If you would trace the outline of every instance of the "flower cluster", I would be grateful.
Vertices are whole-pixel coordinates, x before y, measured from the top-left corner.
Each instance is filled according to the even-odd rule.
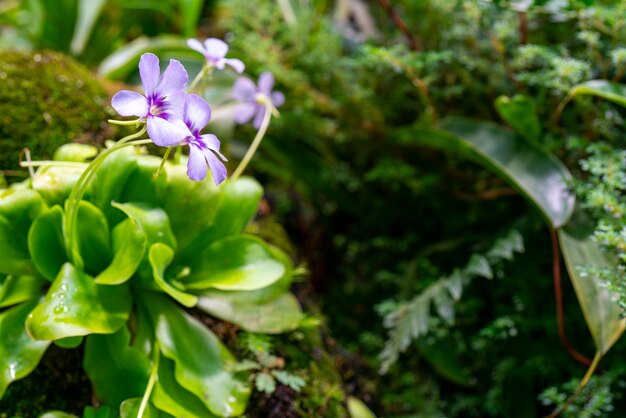
[[[220,142],[215,135],[201,133],[211,119],[211,109],[208,103],[198,95],[187,93],[184,89],[188,81],[188,73],[179,61],[172,59],[162,75],[158,59],[154,54],[146,53],[141,56],[139,64],[139,72],[144,91],[143,95],[135,91],[123,90],[115,94],[112,99],[112,107],[122,116],[135,116],[139,118],[137,122],[145,123],[147,132],[153,143],[161,147],[189,146],[188,177],[195,181],[201,181],[207,176],[207,164],[217,185],[224,181],[227,175],[227,171],[223,161],[228,161],[220,151]],[[253,118],[253,126],[259,130],[267,109],[273,109],[285,103],[283,93],[271,91],[274,83],[272,74],[267,72],[260,75],[258,87],[247,77],[242,77],[236,81],[232,96],[242,103],[235,108],[235,122],[242,124]],[[207,70],[223,69],[228,65],[240,74],[245,68],[243,62],[237,59],[227,59],[228,45],[219,39],[211,38],[202,43],[195,39],[188,40],[189,47],[203,54],[205,58],[205,66],[201,75]]]

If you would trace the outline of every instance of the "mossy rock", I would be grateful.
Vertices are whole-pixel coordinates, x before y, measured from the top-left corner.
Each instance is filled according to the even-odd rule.
[[[98,80],[89,70],[71,58],[62,54],[47,51],[27,52],[12,50],[3,50],[0,64],[0,170],[14,170],[19,167],[18,160],[22,148],[29,148],[33,159],[37,160],[49,158],[57,147],[68,142],[100,142],[107,131],[106,121],[108,117],[108,96]]]

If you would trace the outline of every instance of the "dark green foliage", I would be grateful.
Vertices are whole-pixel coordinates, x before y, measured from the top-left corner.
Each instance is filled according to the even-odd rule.
[[[0,170],[13,170],[18,168],[19,154],[24,147],[29,148],[33,159],[49,159],[56,148],[65,143],[74,141],[89,142],[96,142],[104,140],[108,110],[107,95],[97,79],[84,67],[71,58],[58,53],[46,51],[36,52],[22,52],[11,50],[2,50],[2,59],[0,63],[0,145],[2,151],[0,161]]]

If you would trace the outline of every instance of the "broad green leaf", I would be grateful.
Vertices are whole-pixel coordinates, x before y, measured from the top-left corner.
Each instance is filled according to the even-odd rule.
[[[223,290],[254,290],[268,286],[280,279],[287,271],[282,259],[274,255],[278,252],[262,240],[251,236],[242,235],[220,239],[206,248],[198,252],[197,257],[190,264],[191,273],[182,280],[187,288],[204,289],[212,287]]]
[[[472,379],[466,368],[453,348],[452,339],[448,338],[433,342],[429,342],[424,339],[418,339],[416,343],[420,353],[439,375],[452,382],[458,385],[469,386],[472,384]]]
[[[114,203],[113,206],[124,212],[127,216],[135,221],[141,228],[146,237],[146,244],[142,259],[137,269],[137,272],[141,278],[143,285],[150,287],[155,287],[153,280],[152,268],[150,265],[148,257],[148,249],[155,243],[162,243],[174,249],[177,247],[176,239],[171,229],[169,219],[165,211],[160,208],[154,208],[142,203]]]
[[[215,214],[206,220],[211,222],[205,224],[206,228],[202,229],[192,243],[186,247],[181,247],[176,260],[187,261],[197,255],[197,248],[204,248],[218,239],[241,233],[256,213],[258,206],[263,194],[263,187],[252,178],[244,177],[234,181],[227,179],[218,189],[218,201],[211,200],[209,204],[216,204]],[[183,179],[188,183],[190,183],[187,179]],[[211,182],[201,182],[209,184]],[[208,188],[214,186],[204,186]],[[172,209],[176,209],[175,205]]]
[[[49,411],[39,416],[38,418],[80,418],[75,415],[71,414],[61,411]]]
[[[109,286],[95,284],[91,276],[75,269],[70,263],[65,263],[51,286],[44,300],[32,311],[26,322],[27,333],[37,340],[54,340],[68,337],[95,334],[111,334],[120,329],[128,319],[131,307],[131,298],[129,289],[127,285]]]
[[[406,135],[404,139],[409,142],[422,144],[427,146],[459,152],[473,158],[492,170],[513,186],[536,207],[553,228],[559,228],[567,222],[572,213],[575,199],[573,194],[568,190],[567,183],[571,178],[571,174],[559,160],[547,151],[522,139],[506,129],[494,124],[459,118],[449,120],[442,126],[444,130],[415,128],[405,131]]]
[[[217,337],[205,326],[185,313],[165,297],[153,292],[144,292],[141,296],[142,305],[148,312],[156,330],[156,334],[162,353],[176,363],[175,374],[177,383],[201,399],[211,412],[219,416],[237,416],[244,412],[250,392],[250,388],[246,380],[235,377],[233,370],[235,359]]]
[[[37,299],[41,297],[44,284],[46,283],[44,279],[34,276],[14,276],[10,275],[4,278],[0,278],[0,308],[2,308],[10,306],[30,300]]]
[[[132,172],[125,184],[120,202],[141,202],[152,205],[155,205],[163,199],[166,194],[167,178],[167,174],[164,169],[158,177],[154,177],[161,163],[161,158],[155,156],[145,155],[138,155],[135,157],[137,169]]]
[[[75,348],[82,344],[84,337],[82,336],[78,336],[74,337],[69,337],[57,340],[56,339],[53,343],[58,346],[64,348],[68,349]]]
[[[63,205],[63,203],[69,196],[72,188],[78,180],[87,165],[86,163],[83,167],[57,167],[53,166],[47,167],[42,167],[37,171],[35,176],[32,181],[32,188],[41,195],[48,205]]]
[[[182,31],[184,36],[189,38],[195,36],[199,18],[201,14],[204,3],[204,0],[179,0],[180,6],[180,10],[182,18]]]
[[[53,206],[35,220],[28,234],[28,246],[32,261],[39,272],[50,281],[53,281],[57,276],[63,264],[68,261],[67,254],[65,250],[63,231],[63,210],[58,206]]]
[[[538,142],[541,138],[541,126],[536,111],[534,103],[529,97],[522,95],[517,95],[512,98],[505,96],[498,97],[495,102],[495,107],[500,115],[519,135],[532,142]]]
[[[626,85],[606,80],[590,80],[572,88],[569,93],[569,97],[574,97],[582,95],[592,95],[606,99],[626,108]]]
[[[21,275],[35,274],[35,269],[30,259],[28,251],[27,236],[32,223],[47,207],[41,196],[34,191],[26,189],[17,190],[11,189],[0,191],[0,273]]]
[[[142,398],[131,398],[133,399],[128,399],[123,402],[120,407],[120,418],[137,418],[139,413],[139,409],[141,404]],[[142,415],[142,418],[158,418],[161,416],[154,406],[149,402],[147,406]]]
[[[604,355],[620,337],[626,328],[626,320],[621,318],[622,311],[614,300],[612,292],[606,288],[598,277],[581,273],[578,268],[583,267],[612,268],[617,267],[617,262],[605,253],[597,242],[592,239],[592,228],[588,227],[577,215],[564,230],[559,231],[560,243],[567,269],[593,340],[600,354]]]
[[[350,395],[347,400],[347,408],[351,418],[376,418],[375,414],[359,399]]]
[[[102,406],[96,409],[87,405],[83,413],[83,418],[118,418],[116,411],[107,406]]]
[[[120,202],[127,182],[134,171],[138,169],[137,158],[137,154],[133,147],[128,147],[117,150],[108,156],[96,171],[93,178],[90,183],[89,193],[91,193],[93,203],[105,214],[110,226],[114,226],[124,218],[123,214],[114,208],[112,202]]]
[[[251,332],[274,334],[290,331],[297,328],[302,318],[301,308],[297,300],[291,293],[283,292],[270,298],[266,297],[265,289],[253,291],[230,291],[208,290],[203,292],[198,302],[198,307],[211,315],[239,326],[246,331]]]
[[[110,265],[96,277],[95,282],[99,284],[115,285],[123,283],[130,279],[137,269],[141,262],[145,251],[147,238],[145,233],[136,220],[132,218],[128,218],[113,228],[112,237],[112,244],[114,256]]]
[[[84,162],[93,158],[98,154],[98,148],[92,145],[73,143],[68,143],[60,146],[54,153],[53,159],[57,161]],[[97,0],[100,1],[104,0]]]
[[[83,200],[79,202],[77,225],[77,240],[81,258],[83,260],[86,272],[93,275],[100,273],[112,261],[109,227],[107,220],[104,215],[95,205]]]
[[[175,363],[163,356],[159,362],[158,378],[151,400],[158,409],[167,413],[175,417],[195,417],[212,418],[217,416],[210,412],[200,399],[185,389],[177,383],[175,376]]]
[[[148,358],[140,352],[130,346],[131,334],[125,326],[118,331],[108,335],[100,335],[94,334],[87,337],[83,364],[98,397],[103,402],[117,409],[124,400],[142,396],[146,388],[150,372],[151,364]]]
[[[184,306],[188,307],[192,307],[196,305],[198,301],[198,297],[184,292],[168,282],[165,278],[165,271],[172,261],[174,257],[174,250],[164,244],[158,243],[154,243],[150,249],[149,254],[149,260],[153,270],[153,278],[162,290]]]
[[[132,73],[137,70],[139,59],[143,53],[149,52],[160,55],[166,52],[176,53],[179,59],[184,57],[197,58],[197,53],[189,49],[186,43],[186,39],[177,36],[167,35],[163,35],[152,38],[140,37],[126,44],[104,59],[101,63],[98,69],[99,75],[106,78],[120,80],[125,79]]]
[[[191,182],[186,173],[186,166],[166,164],[167,176],[167,188],[163,202],[163,206],[169,217],[181,251],[185,250],[196,237],[204,235],[206,227],[214,220],[221,196],[221,190],[216,187],[212,181]],[[198,251],[196,245],[189,247],[190,252]]]
[[[38,364],[50,343],[46,341],[34,341],[28,336],[24,327],[24,323],[29,313],[36,305],[38,301],[31,301],[11,308],[0,313],[0,397],[1,399],[8,385],[15,380],[22,379],[33,371]]]
[[[107,1],[108,0],[78,0],[76,24],[70,46],[70,50],[73,55],[78,55],[83,52],[91,35],[99,16]]]

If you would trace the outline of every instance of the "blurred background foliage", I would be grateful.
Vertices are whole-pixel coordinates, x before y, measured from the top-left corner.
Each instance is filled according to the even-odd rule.
[[[219,37],[229,41],[233,57],[242,58],[251,77],[269,69],[287,98],[250,170],[266,187],[265,216],[285,227],[297,256],[311,271],[308,281],[296,284],[301,302],[323,319],[318,347],[330,353],[337,375],[317,369],[304,372],[308,383],[299,394],[283,391],[273,398],[257,393],[262,416],[341,416],[344,395],[358,396],[378,415],[388,417],[544,417],[573,393],[586,368],[572,359],[559,340],[554,293],[550,233],[542,218],[507,181],[475,161],[415,136],[413,129],[436,126],[450,116],[463,116],[508,125],[529,143],[559,158],[574,176],[569,185],[595,225],[595,238],[621,260],[613,270],[589,271],[601,276],[624,304],[623,260],[626,251],[623,215],[624,171],[624,108],[613,102],[585,95],[563,105],[570,89],[592,78],[621,82],[626,72],[626,2],[583,0],[395,0],[287,0],[265,1],[235,0],[124,0],[6,0],[0,3],[0,46],[34,51],[49,49],[69,54],[105,79],[105,88],[137,81],[136,65],[142,52],[153,51],[163,58],[180,58],[192,72],[200,70],[202,57],[185,47],[186,37]],[[453,311],[431,316],[429,304],[419,317],[429,332],[408,340],[380,372],[391,320],[404,312],[421,293],[445,279],[452,279],[457,270],[475,275],[456,302],[437,305]],[[619,416],[624,406],[625,345],[620,341],[602,361],[599,372],[561,415],[570,417]],[[214,126],[230,157],[241,157],[253,132],[250,127],[233,128],[226,87],[205,92],[218,121]],[[572,287],[563,281],[564,328],[573,346],[587,357],[593,357],[594,345]],[[274,349],[299,363],[294,336],[274,342]],[[219,87],[232,83],[233,74],[218,74],[213,81]],[[330,376],[327,383],[310,383],[321,375]],[[505,256],[489,257],[496,245]]]

